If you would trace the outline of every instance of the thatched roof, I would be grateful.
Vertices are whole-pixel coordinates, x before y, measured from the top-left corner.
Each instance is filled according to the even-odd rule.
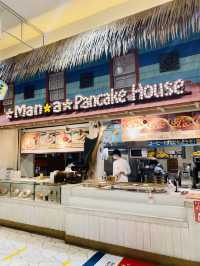
[[[0,75],[4,80],[8,80],[23,79],[33,75],[39,72],[50,71],[58,71],[85,63],[97,60],[104,55],[113,57],[121,54],[125,54],[128,50],[133,48],[146,49],[160,47],[169,41],[177,38],[186,39],[191,35],[200,31],[200,0],[174,0],[174,1],[129,17],[124,18],[104,26],[57,42],[31,51],[1,62]]]

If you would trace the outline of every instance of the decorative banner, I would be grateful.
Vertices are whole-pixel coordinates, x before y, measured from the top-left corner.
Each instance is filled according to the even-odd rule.
[[[22,132],[21,139],[21,153],[42,153],[57,152],[82,151],[84,146],[84,142],[85,138],[88,133],[88,128],[84,127],[85,126],[79,127],[65,127],[56,129],[44,130],[41,129],[37,131],[28,131]]]
[[[19,119],[37,117],[44,115],[67,113],[74,111],[89,110],[97,108],[106,108],[111,107],[117,105],[122,105],[132,103],[138,104],[147,101],[159,100],[183,96],[186,92],[185,91],[185,82],[180,79],[173,82],[168,82],[150,85],[146,85],[138,84],[137,87],[134,83],[130,89],[131,90],[119,89],[109,89],[111,91],[103,94],[87,96],[80,95],[76,95],[74,100],[67,99],[64,101],[56,101],[52,103],[45,103],[44,105],[38,104],[32,106],[28,106],[24,104],[19,106],[17,104],[12,111],[10,108],[7,113],[7,117],[11,120],[15,119]]]
[[[122,119],[122,142],[131,141],[144,141],[153,140],[178,139],[199,138],[200,134],[200,113],[198,112],[192,114],[192,113],[161,116],[136,116]]]
[[[4,100],[8,90],[8,86],[4,81],[0,80],[0,101],[3,101]]]
[[[200,201],[199,200],[195,200],[197,201],[194,201],[194,216],[195,222],[200,223]]]

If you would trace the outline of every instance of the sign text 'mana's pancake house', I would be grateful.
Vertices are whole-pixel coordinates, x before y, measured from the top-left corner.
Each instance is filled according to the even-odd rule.
[[[142,103],[146,101],[152,101],[159,100],[176,97],[184,95],[185,91],[185,84],[183,80],[180,79],[173,82],[168,82],[150,85],[145,85],[139,84],[137,85],[133,84],[131,89],[110,89],[109,92],[96,95],[87,96],[79,95],[75,96],[74,100],[68,99],[64,101],[55,101],[51,103],[46,103],[43,105],[39,104],[33,105],[16,105],[13,110],[9,109],[7,113],[7,116],[10,120],[36,117],[44,115],[64,113],[69,113],[74,111],[89,110],[100,108],[106,108],[113,107],[117,105],[125,105],[131,103],[137,104]]]

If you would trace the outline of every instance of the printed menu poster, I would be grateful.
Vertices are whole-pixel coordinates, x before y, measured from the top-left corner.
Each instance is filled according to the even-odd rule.
[[[196,201],[198,200],[194,201],[194,216],[195,222],[200,223],[200,201]]]
[[[147,116],[137,116],[124,118],[121,120],[122,126],[122,142],[131,141],[143,141],[154,140],[177,139],[184,139],[193,138],[199,138],[200,134],[200,112],[190,113],[175,115],[151,116],[145,115]]]
[[[21,153],[41,153],[56,152],[79,151],[83,150],[85,138],[88,133],[88,128],[84,127],[77,127],[71,128],[63,127],[63,128],[48,130],[44,130],[32,131],[23,132],[21,136]]]
[[[115,123],[115,122],[107,127],[104,133],[104,143],[109,144],[114,143],[118,143],[122,142],[122,131],[121,122],[120,120]]]

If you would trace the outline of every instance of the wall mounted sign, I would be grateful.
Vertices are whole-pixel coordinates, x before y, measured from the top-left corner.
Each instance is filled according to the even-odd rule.
[[[4,81],[0,80],[0,101],[3,101],[4,100],[8,90],[8,86]]]
[[[185,84],[183,80],[180,79],[173,82],[168,82],[151,85],[147,85],[143,86],[139,83],[137,87],[134,83],[131,90],[119,89],[121,90],[112,89],[107,93],[96,95],[86,96],[80,95],[76,95],[74,101],[67,99],[63,102],[59,101],[56,101],[52,103],[46,103],[45,105],[37,104],[33,106],[21,105],[15,105],[14,110],[8,109],[7,116],[10,120],[14,119],[38,117],[39,116],[51,114],[68,113],[74,111],[89,110],[97,108],[105,108],[111,107],[117,105],[124,105],[130,103],[141,103],[148,100],[149,101],[175,97],[183,95],[185,92]]]
[[[49,129],[45,128],[36,130],[30,130],[22,132],[21,137],[21,153],[43,153],[62,152],[66,152],[83,151],[85,138],[88,133],[88,129],[87,125],[82,124],[82,125],[71,126],[51,128]]]
[[[192,139],[195,138],[199,139],[200,133],[200,112],[193,112],[195,113],[178,114],[174,114],[158,116],[148,116],[150,115],[142,116],[137,116],[124,118],[121,120],[122,126],[122,142],[133,141],[166,140],[188,139],[188,137]]]
[[[148,141],[147,146],[153,148],[166,147],[183,146],[190,146],[199,145],[197,139],[176,139],[172,140],[168,140]]]

